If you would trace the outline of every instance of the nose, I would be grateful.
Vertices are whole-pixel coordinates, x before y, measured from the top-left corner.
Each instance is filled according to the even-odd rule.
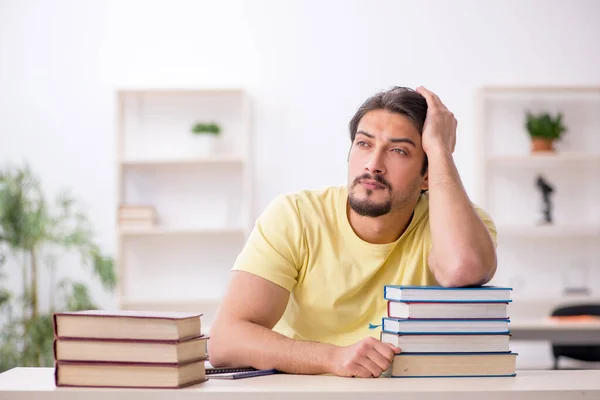
[[[365,166],[365,169],[372,174],[383,174],[386,172],[384,163],[383,161],[383,157],[380,151],[373,151],[370,156]]]

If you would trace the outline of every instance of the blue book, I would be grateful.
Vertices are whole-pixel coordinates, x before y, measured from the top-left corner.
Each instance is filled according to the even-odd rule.
[[[450,288],[439,286],[418,286],[396,285],[386,285],[384,288],[384,298],[390,301],[413,302],[484,302],[488,303],[495,302],[507,303],[512,301],[510,297],[512,289],[508,287],[488,286],[481,286],[454,288]]]
[[[445,378],[458,377],[512,377],[516,375],[516,361],[517,353],[507,352],[503,353],[401,353],[395,356],[392,364],[383,376],[395,378],[422,378],[441,377]]]

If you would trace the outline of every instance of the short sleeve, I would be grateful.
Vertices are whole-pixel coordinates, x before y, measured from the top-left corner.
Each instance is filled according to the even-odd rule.
[[[473,205],[477,213],[487,228],[490,233],[491,236],[494,243],[494,246],[497,247],[497,231],[496,226],[494,222],[488,213],[480,207],[476,205]]]
[[[280,195],[272,201],[258,219],[245,245],[234,263],[233,270],[245,271],[257,275],[278,285],[291,292],[296,284],[299,271],[304,263],[303,257],[305,253],[304,249],[303,228],[293,198],[285,195]]]

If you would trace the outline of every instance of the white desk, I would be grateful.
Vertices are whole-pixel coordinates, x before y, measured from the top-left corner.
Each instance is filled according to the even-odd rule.
[[[519,319],[511,322],[509,326],[512,335],[510,340],[539,340],[550,341],[556,344],[566,345],[581,344],[600,345],[600,322],[561,322],[550,320],[546,318],[531,319]]]
[[[227,400],[280,399],[291,400],[308,398],[312,400],[394,399],[405,400],[417,399],[422,400],[548,400],[581,398],[590,399],[600,399],[600,370],[530,371],[519,371],[516,378],[475,378],[403,379],[381,378],[377,379],[343,378],[329,376],[273,375],[233,381],[212,380],[184,389],[108,389],[86,388],[58,388],[54,386],[53,368],[15,368],[0,375],[0,400],[31,400],[35,399],[54,400],[135,400],[139,399],[158,400]]]

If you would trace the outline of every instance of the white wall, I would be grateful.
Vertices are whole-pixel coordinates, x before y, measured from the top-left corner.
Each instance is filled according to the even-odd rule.
[[[83,199],[97,230],[100,243],[111,253],[115,248],[115,152],[113,91],[116,87],[229,85],[247,87],[253,97],[256,141],[256,212],[260,212],[277,193],[310,187],[317,187],[344,181],[348,143],[347,123],[358,105],[373,92],[395,85],[417,86],[422,84],[437,92],[459,120],[459,136],[455,157],[467,190],[475,196],[474,91],[483,84],[600,84],[599,1],[578,1],[370,1],[65,1],[0,0],[0,161],[28,160],[39,173],[50,194],[60,187],[71,187]],[[61,273],[90,278],[68,259],[60,267]],[[113,306],[112,298],[94,285],[94,294],[102,306]],[[14,269],[13,284],[19,283]]]

